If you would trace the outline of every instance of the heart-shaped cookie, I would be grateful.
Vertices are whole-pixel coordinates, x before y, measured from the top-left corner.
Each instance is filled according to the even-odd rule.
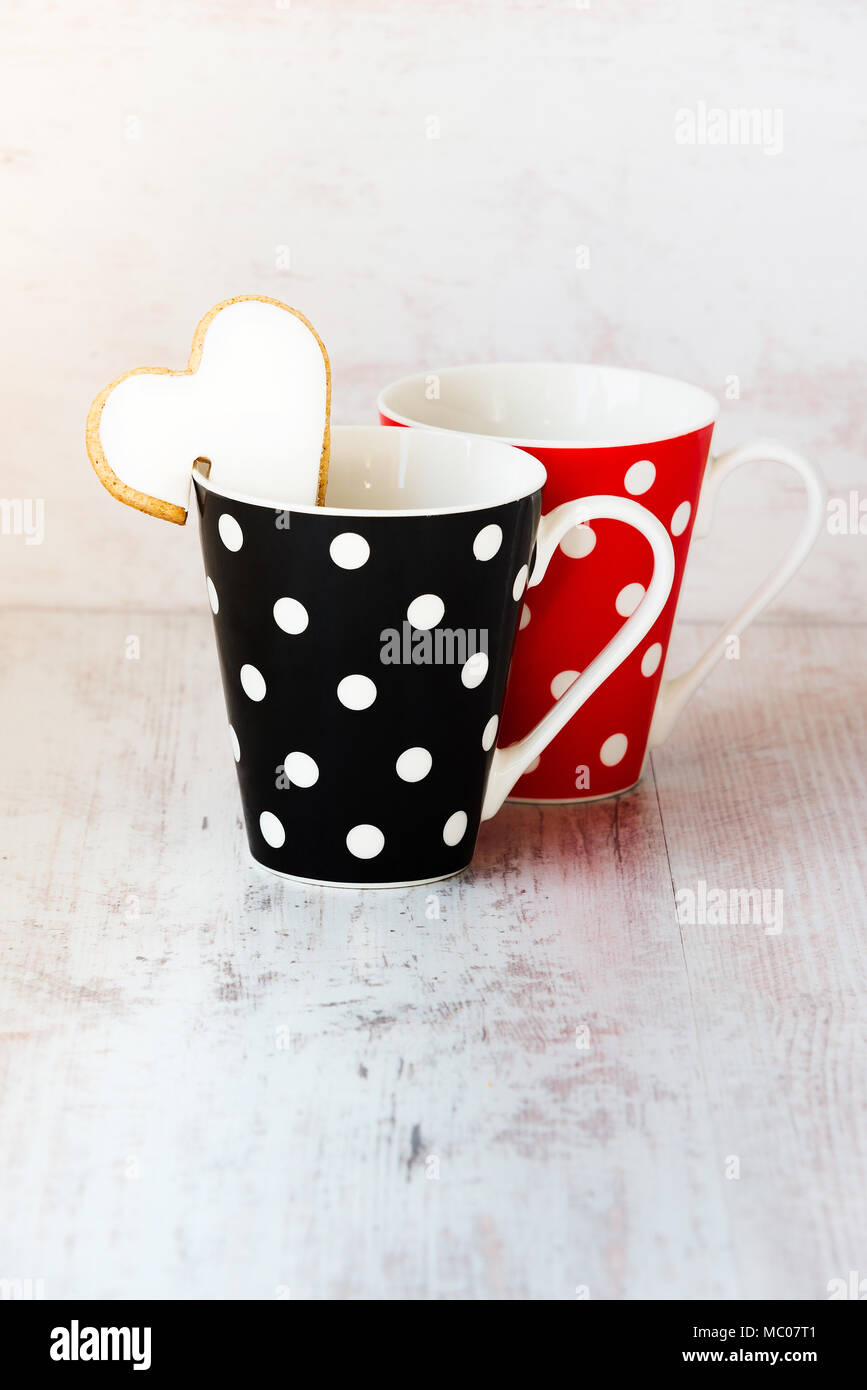
[[[330,368],[325,346],[307,319],[295,309],[267,297],[241,296],[217,304],[198,323],[186,369],[138,368],[115,381],[98,394],[89,411],[86,436],[89,457],[105,488],[127,505],[182,525],[186,519],[192,464],[199,458],[210,460],[210,476],[222,490],[275,501],[275,505],[324,503],[329,456]]]

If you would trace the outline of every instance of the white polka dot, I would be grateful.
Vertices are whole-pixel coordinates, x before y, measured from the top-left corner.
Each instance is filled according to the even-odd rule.
[[[691,512],[691,505],[689,501],[683,501],[676,509],[672,517],[670,525],[670,529],[673,536],[680,536],[685,530],[690,518]]]
[[[279,818],[268,810],[260,815],[259,822],[261,833],[267,844],[273,848],[280,848],[285,842],[285,830]]]
[[[602,763],[606,766],[614,766],[621,762],[627,750],[628,742],[626,735],[622,733],[616,733],[607,738],[601,747],[599,755]]]
[[[399,777],[406,782],[413,783],[420,781],[429,774],[432,764],[432,757],[427,749],[417,746],[405,750],[398,758],[396,762],[396,770]]]
[[[624,485],[627,492],[634,496],[647,492],[654,483],[656,476],[656,468],[650,460],[640,460],[631,466],[627,471],[624,478]]]
[[[354,710],[362,710],[371,706],[375,701],[377,694],[376,686],[372,680],[362,674],[352,674],[342,679],[339,683],[337,689],[338,700],[347,708]]]
[[[461,672],[461,680],[466,688],[471,689],[478,687],[486,677],[489,664],[487,654],[483,652],[476,652],[463,666]]]
[[[436,594],[424,594],[415,598],[409,605],[407,611],[407,617],[411,625],[418,630],[428,630],[436,627],[443,618],[445,610],[443,602]]]
[[[527,565],[523,565],[516,576],[513,586],[513,599],[517,602],[521,597],[525,589],[529,572]]]
[[[570,687],[577,679],[580,673],[575,670],[564,670],[557,674],[552,680],[550,686],[551,693],[555,699],[559,699]]]
[[[264,698],[266,691],[266,683],[260,671],[254,666],[250,664],[243,664],[240,673],[240,679],[243,690],[251,700],[258,702]]]
[[[370,548],[366,539],[357,533],[346,532],[340,534],[333,539],[329,548],[330,557],[336,565],[346,570],[354,570],[363,566],[368,560],[370,553]]]
[[[597,539],[595,531],[587,524],[579,524],[567,532],[560,543],[560,547],[564,554],[570,558],[584,558],[594,549]]]
[[[458,811],[449,817],[443,829],[443,841],[450,847],[456,846],[461,840],[466,832],[468,820],[465,811]]]
[[[531,620],[531,611],[526,603],[522,609],[519,625],[519,630],[526,628]]]
[[[233,726],[229,723],[228,727],[230,742],[234,758],[236,763],[240,761],[241,753],[239,742]]]
[[[627,585],[619,592],[615,601],[616,612],[624,617],[629,617],[638,607],[645,595],[645,587],[639,583],[633,583]]]
[[[309,616],[305,607],[298,601],[290,597],[282,597],[274,604],[273,615],[276,623],[283,631],[291,635],[299,635],[307,628],[309,621]]]
[[[368,824],[361,824],[351,828],[346,837],[346,845],[352,855],[360,859],[372,859],[381,853],[385,843],[384,836],[381,830],[375,826]]]
[[[526,767],[524,776],[536,771],[540,764],[540,756],[538,756]]]
[[[219,610],[219,598],[215,587],[210,577],[206,577],[206,583],[209,601],[213,614],[216,615]]]
[[[494,557],[500,548],[503,537],[502,529],[496,524],[489,524],[481,529],[476,536],[473,543],[474,554],[479,561],[487,561]]]
[[[218,533],[223,543],[229,551],[237,552],[243,546],[243,532],[237,520],[228,513],[224,513],[219,517],[218,526]]]
[[[303,788],[309,788],[315,784],[319,776],[319,768],[314,759],[305,753],[298,751],[292,751],[284,760],[284,774],[290,784]]]
[[[641,672],[645,677],[649,677],[655,673],[659,666],[662,654],[662,645],[659,643],[653,643],[645,652],[641,661]]]
[[[487,753],[494,745],[498,731],[499,719],[498,715],[493,715],[489,720],[485,726],[482,737],[482,747]]]

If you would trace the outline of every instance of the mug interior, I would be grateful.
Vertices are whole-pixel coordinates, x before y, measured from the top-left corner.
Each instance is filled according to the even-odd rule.
[[[331,432],[331,447],[325,507],[300,506],[291,499],[258,495],[255,463],[213,464],[207,477],[196,467],[196,479],[210,491],[245,502],[296,511],[357,512],[400,515],[457,512],[502,505],[540,490],[546,481],[545,469],[534,457],[502,442],[485,438],[372,426],[335,426]]]
[[[657,374],[615,367],[564,363],[501,363],[463,366],[403,378],[383,390],[378,402],[381,413],[398,423],[500,438],[525,447],[617,447],[654,442],[686,435],[715,422],[719,405],[709,393],[691,384]]]

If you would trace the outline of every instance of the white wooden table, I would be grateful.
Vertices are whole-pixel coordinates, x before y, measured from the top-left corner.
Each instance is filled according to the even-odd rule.
[[[0,998],[0,1279],[41,1280],[45,1297],[551,1298],[826,1297],[829,1280],[867,1273],[867,1095],[865,1091],[865,802],[867,653],[863,626],[759,626],[744,643],[741,661],[718,668],[635,793],[582,808],[509,807],[483,829],[473,870],[436,888],[372,893],[300,889],[256,870],[247,859],[208,617],[21,611],[0,616],[3,856]],[[675,892],[709,888],[782,890],[784,926],[678,924]],[[709,637],[700,623],[680,630],[684,656]],[[140,659],[124,656],[127,636],[140,638]]]

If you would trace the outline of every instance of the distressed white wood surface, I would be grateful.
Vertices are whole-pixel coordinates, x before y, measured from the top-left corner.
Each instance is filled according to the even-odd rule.
[[[717,670],[636,793],[582,809],[510,807],[484,828],[473,870],[436,888],[380,893],[296,889],[255,869],[246,858],[208,617],[12,611],[0,615],[3,903],[0,943],[0,1278],[44,1279],[45,1296],[503,1298],[649,1298],[759,1296],[824,1298],[828,1280],[865,1265],[867,1128],[864,1073],[865,629],[757,627],[738,661]],[[673,893],[702,879],[712,886],[783,888],[784,928],[678,926]],[[709,629],[683,628],[679,649],[694,656]],[[127,635],[141,638],[140,660],[124,658]],[[734,1155],[741,1177],[725,1177]]]
[[[760,888],[782,892],[780,933],[759,926],[683,926],[684,957],[695,1023],[698,1057],[713,1101],[715,1142],[720,1156],[738,1156],[741,1179],[724,1183],[727,1221],[737,1255],[740,1288],[745,1297],[820,1296],[828,1281],[865,1266],[867,1203],[863,1174],[867,1168],[867,845],[864,773],[867,757],[867,627],[855,625],[834,630],[754,628],[742,642],[740,660],[725,664],[654,761],[674,887]]]

